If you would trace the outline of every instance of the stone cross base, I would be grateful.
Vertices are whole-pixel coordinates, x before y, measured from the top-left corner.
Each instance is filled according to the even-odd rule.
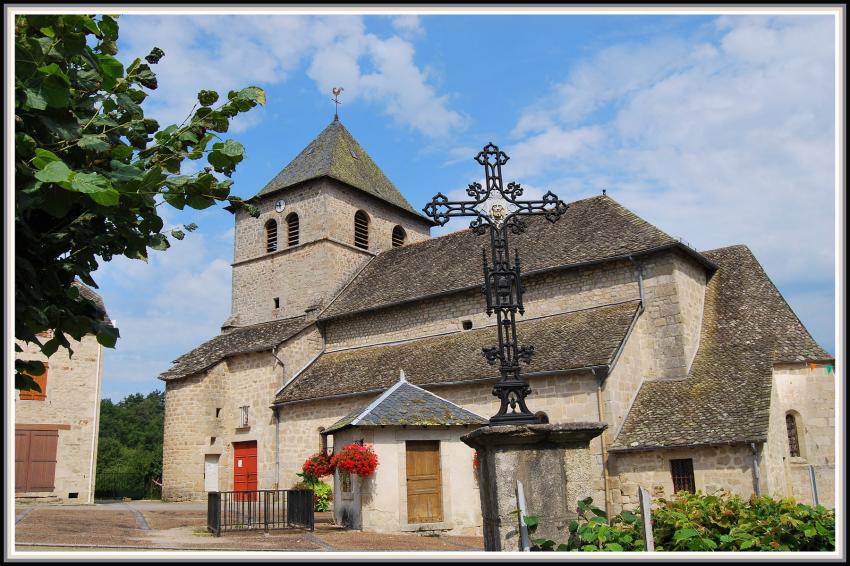
[[[568,541],[570,521],[578,517],[577,502],[591,494],[593,478],[589,442],[603,432],[607,425],[602,422],[585,423],[485,426],[461,437],[463,442],[479,451],[480,474],[479,478],[485,547],[487,551],[521,551],[516,494],[516,480],[523,484],[528,515],[539,517],[539,525],[532,538],[549,538],[559,543]]]

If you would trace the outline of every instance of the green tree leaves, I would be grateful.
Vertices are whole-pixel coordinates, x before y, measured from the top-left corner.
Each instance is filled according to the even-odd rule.
[[[156,208],[163,200],[171,206],[201,209],[226,201],[228,211],[245,210],[257,216],[257,208],[230,194],[234,169],[245,159],[245,149],[239,142],[222,137],[232,118],[265,103],[265,93],[255,86],[232,92],[222,102],[214,91],[201,91],[198,100],[204,102],[182,123],[160,128],[160,124],[144,115],[145,90],[159,86],[152,67],[166,54],[155,46],[144,60],[138,58],[125,68],[116,57],[119,28],[116,16],[50,15],[18,15],[15,20],[15,115],[16,339],[41,346],[44,353],[53,353],[59,347],[70,347],[65,334],[76,340],[93,333],[103,345],[113,346],[118,332],[105,323],[90,300],[66,294],[75,278],[97,288],[90,274],[116,254],[146,261],[148,249],[166,250],[169,238],[182,239],[189,230],[165,228]],[[193,175],[179,175],[184,161],[205,159],[207,164]],[[54,337],[43,345],[36,335],[45,330],[55,330]],[[15,383],[29,383],[23,375]]]

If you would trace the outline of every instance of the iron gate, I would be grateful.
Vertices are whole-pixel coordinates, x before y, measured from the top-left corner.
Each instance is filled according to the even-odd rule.
[[[217,536],[226,531],[283,529],[288,528],[301,528],[314,531],[314,503],[312,490],[255,490],[251,491],[208,492],[208,506],[207,529]]]

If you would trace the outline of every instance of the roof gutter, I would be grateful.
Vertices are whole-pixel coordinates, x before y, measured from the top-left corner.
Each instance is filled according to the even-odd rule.
[[[674,241],[668,244],[635,252],[588,261],[569,264],[565,264],[524,272],[522,276],[527,277],[559,271],[591,266],[618,261],[627,260],[634,261],[634,257],[644,256],[672,249],[680,249],[694,258],[709,270],[715,271],[719,266],[695,250],[679,242]],[[320,316],[319,320],[323,322],[354,315],[413,303],[424,300],[442,297],[467,291],[480,290],[480,284],[467,285],[469,286],[455,288],[440,292],[416,297],[332,315],[325,317]],[[356,275],[351,282],[357,277]]]

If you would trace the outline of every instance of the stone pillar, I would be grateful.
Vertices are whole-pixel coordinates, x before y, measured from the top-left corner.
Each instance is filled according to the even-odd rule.
[[[519,521],[517,513],[516,480],[522,481],[528,514],[539,517],[539,525],[533,538],[546,537],[559,543],[567,541],[569,522],[577,517],[577,502],[591,494],[593,479],[589,441],[602,433],[607,425],[602,422],[584,423],[484,426],[462,437],[462,442],[479,451],[480,473],[480,497],[482,510],[485,551],[520,551]]]

